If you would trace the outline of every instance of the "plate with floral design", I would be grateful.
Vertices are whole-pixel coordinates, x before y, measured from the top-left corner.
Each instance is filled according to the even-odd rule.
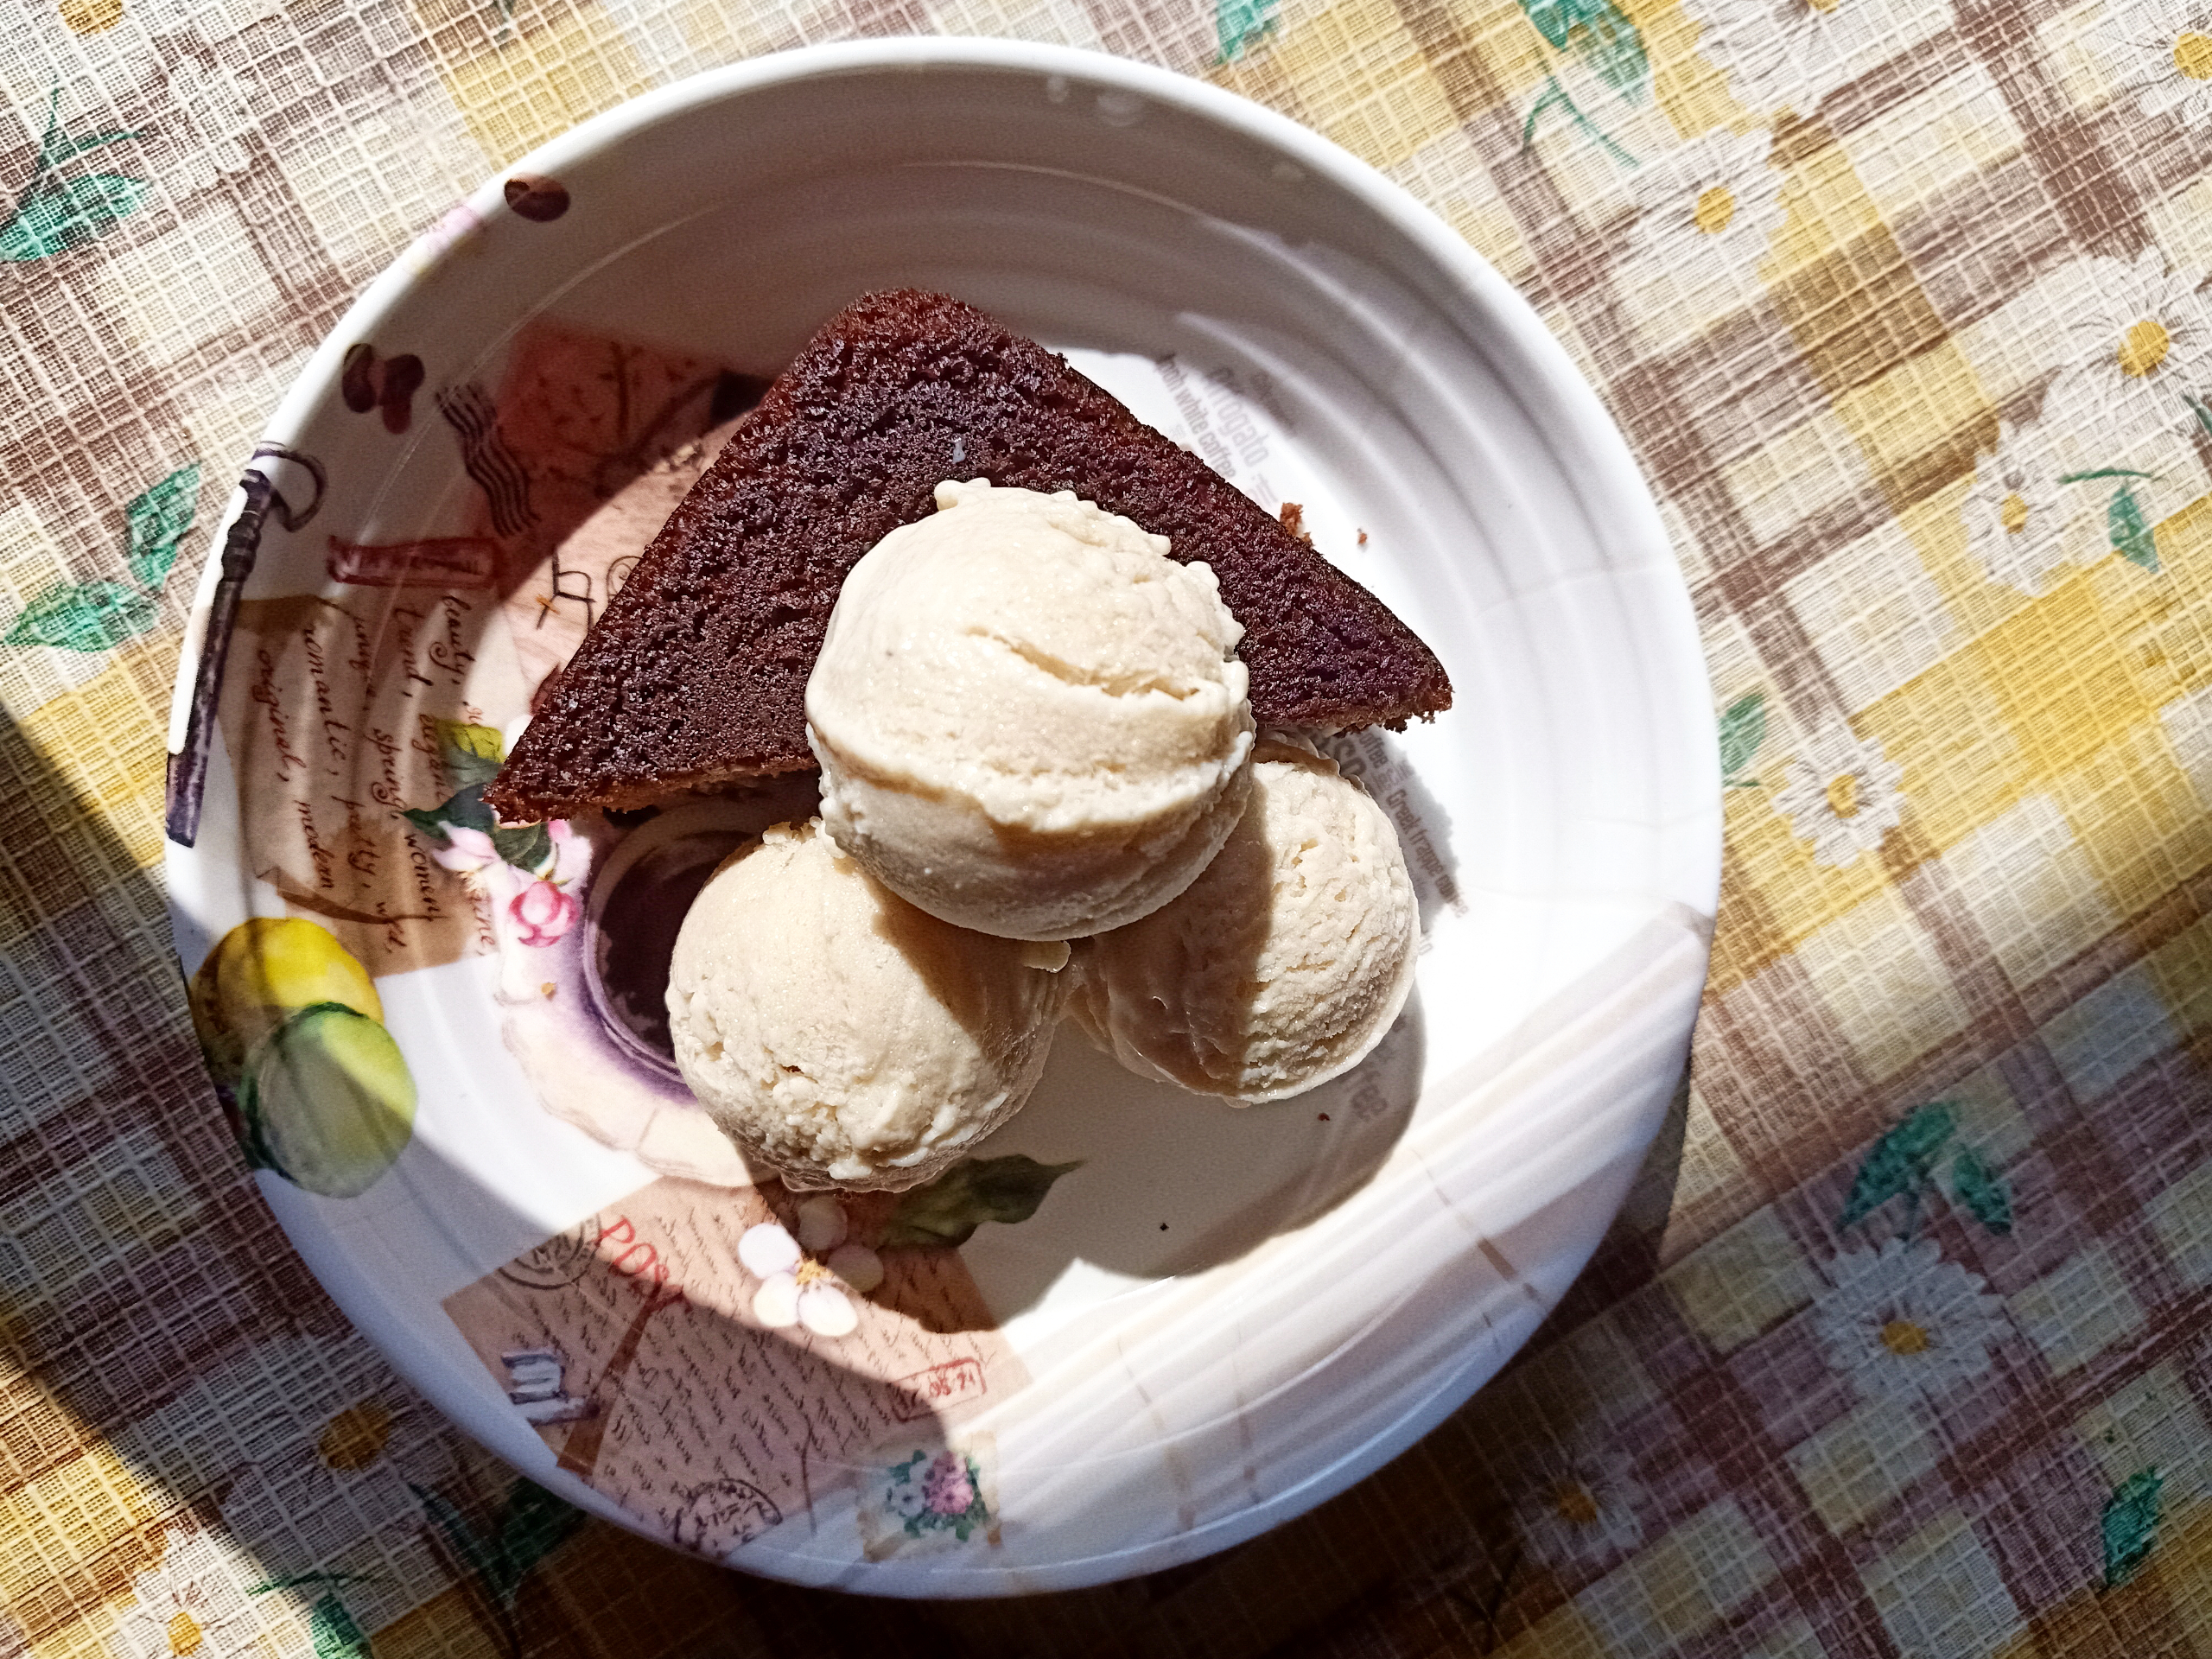
[[[245,465],[195,608],[172,721],[168,861],[177,942],[219,1102],[279,1221],[348,1314],[443,1411],[550,1492],[677,1547],[787,1580],[896,1595],[1002,1595],[1094,1583],[1195,1559],[1311,1508],[1410,1444],[1501,1366],[1554,1305],[1609,1224],[1681,1075],[1718,882],[1718,776],[1706,681],[1688,599],[1649,496],[1602,409],[1528,308],[1446,227],[1372,172],[1297,125],[1198,83],[1096,54],[1006,42],[929,40],[815,48],[721,70],[628,104],[534,153],[450,211],[369,289],[312,360]],[[1446,662],[1459,705],[1430,725],[1328,740],[1395,823],[1422,905],[1419,989],[1391,1035],[1353,1072],[1293,1100],[1240,1110],[1130,1077],[1065,1028],[1030,1105],[943,1177],[905,1194],[798,1194],[759,1179],[687,1094],[671,1058],[664,995],[674,930],[709,869],[743,840],[814,806],[807,779],[673,807],[505,828],[480,799],[546,684],[725,435],[819,322],[860,292],[895,285],[950,291],[1051,346],[1272,512],[1296,502],[1316,546],[1385,599]]]

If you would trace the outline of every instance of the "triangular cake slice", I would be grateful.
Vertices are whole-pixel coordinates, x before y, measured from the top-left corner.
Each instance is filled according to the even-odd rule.
[[[1054,355],[966,304],[940,295],[901,289],[864,296],[828,322],[778,379],[671,517],[558,677],[484,798],[509,823],[637,806],[763,776],[812,768],[803,715],[805,686],[845,573],[891,529],[932,512],[934,486],[949,478],[1077,494],[1170,539],[1174,557],[1209,562],[1239,622],[1255,717],[1263,724],[1344,730],[1428,716],[1450,706],[1451,684],[1432,652],[1384,606],[1223,479]]]

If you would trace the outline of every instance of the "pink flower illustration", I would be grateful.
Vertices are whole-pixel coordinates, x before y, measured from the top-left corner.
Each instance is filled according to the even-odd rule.
[[[518,930],[518,938],[524,945],[543,947],[553,945],[570,930],[582,912],[577,900],[549,880],[534,880],[511,899],[507,910]]]
[[[976,1491],[964,1459],[950,1451],[941,1452],[931,1464],[924,1478],[923,1494],[927,1510],[934,1514],[947,1516],[964,1515],[975,1502]]]
[[[963,1543],[979,1529],[995,1529],[988,1501],[981,1489],[983,1475],[973,1452],[944,1447],[934,1452],[920,1448],[886,1469],[887,1480],[881,1487],[882,1511],[890,1516],[889,1529],[912,1540],[947,1532]]]
[[[488,833],[448,822],[443,826],[446,840],[443,845],[432,849],[431,857],[445,869],[465,874],[480,870],[499,861],[499,856]]]
[[[588,867],[591,854],[590,843],[576,836],[569,820],[549,820],[543,825],[551,846],[551,857],[537,874],[566,888]]]

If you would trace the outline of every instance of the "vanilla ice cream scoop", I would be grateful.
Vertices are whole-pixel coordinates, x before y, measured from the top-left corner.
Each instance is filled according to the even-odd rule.
[[[1412,988],[1419,937],[1417,903],[1393,826],[1381,808],[1330,761],[1302,746],[1269,737],[1260,743],[1247,810],[1220,854],[1184,894],[1138,922],[1083,943],[1071,1012],[1096,1043],[1135,1072],[1244,1104],[1295,1095],[1348,1071],[1372,1050],[1396,1020]]]
[[[1046,941],[1087,935],[1133,922],[1183,891],[1215,855],[1243,809],[1254,733],[1245,667],[1233,654],[1243,632],[1224,604],[1210,567],[1171,560],[1166,540],[1065,493],[1049,495],[978,481],[940,484],[934,516],[892,531],[847,575],[805,695],[809,739],[822,769],[823,820],[831,837],[892,890],[945,922],[1004,938]]]
[[[674,949],[668,1001],[677,1065],[694,1094],[752,1161],[796,1187],[907,1188],[939,1173],[1026,1102],[1040,1073],[1065,995],[1066,946],[1019,943],[961,931],[899,899],[821,833],[818,821],[775,826],[720,865],[687,912]]]

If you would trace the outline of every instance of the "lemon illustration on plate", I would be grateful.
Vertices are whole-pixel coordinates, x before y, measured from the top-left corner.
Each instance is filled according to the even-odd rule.
[[[379,1023],[384,1016],[380,999],[366,970],[326,928],[297,918],[253,918],[229,930],[192,978],[190,1001],[195,1029],[218,1082],[234,1087],[242,1075],[247,1052],[299,1010],[324,1002],[338,1003]]]
[[[334,1198],[364,1192],[391,1167],[411,1136],[416,1097],[414,1082],[397,1046],[382,1023],[383,1007],[369,973],[327,929],[304,919],[256,918],[230,930],[192,979],[190,1001],[194,1025],[214,1078],[234,1095],[249,1161],[270,1167],[304,1190]]]

